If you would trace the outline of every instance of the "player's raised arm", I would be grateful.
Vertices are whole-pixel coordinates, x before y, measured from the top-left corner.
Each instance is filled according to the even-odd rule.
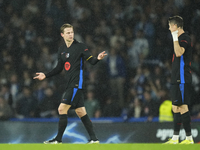
[[[40,72],[41,73],[36,73],[37,77],[36,75],[33,79],[43,80],[47,77],[46,76],[44,73]]]
[[[90,53],[88,49],[84,44],[84,52],[83,50],[84,59],[90,63],[90,64],[94,65],[100,60],[101,60],[107,55],[105,51],[104,51],[100,53],[99,53],[97,57],[93,57],[91,53]]]
[[[182,47],[179,45],[178,38],[178,30],[171,32],[174,44],[174,51],[176,55],[176,57],[178,57],[182,56],[185,51],[184,47]]]

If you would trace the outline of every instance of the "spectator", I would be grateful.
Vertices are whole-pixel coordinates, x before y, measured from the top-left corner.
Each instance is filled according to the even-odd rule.
[[[106,100],[106,104],[104,105],[103,112],[103,117],[119,117],[121,113],[121,108],[119,106],[114,100],[116,100],[116,97],[111,96],[113,97],[108,97]]]
[[[143,99],[144,103],[144,107],[143,105],[144,109],[144,116],[147,117],[147,121],[150,121],[151,122],[153,118],[153,117],[158,116],[158,106],[155,102],[151,97],[150,93],[146,91],[144,93],[144,101]]]
[[[123,107],[124,105],[124,86],[126,75],[126,68],[124,61],[121,56],[117,54],[116,49],[112,48],[111,48],[109,56],[107,58],[107,67],[109,78],[109,83],[110,87],[111,95],[114,95],[119,98],[117,99],[120,101],[116,101],[119,105],[119,106]]]
[[[125,38],[122,33],[122,30],[119,28],[118,28],[114,31],[114,35],[112,37],[111,35],[110,42],[111,47],[114,47],[116,43],[120,41],[121,44],[123,45],[125,42]]]
[[[88,91],[87,93],[87,97],[85,103],[85,107],[87,111],[87,115],[88,114],[90,118],[99,118],[101,115],[100,107],[99,103],[97,99],[95,99],[94,94],[94,92],[92,91]]]
[[[0,91],[0,97],[1,97],[5,100],[8,105],[10,105],[11,109],[12,107],[12,102],[13,104],[12,96],[10,91],[9,86],[8,84],[2,84]]]
[[[22,92],[18,97],[16,104],[16,110],[15,108],[16,113],[16,117],[19,118],[25,118],[32,117],[36,117],[36,111],[38,104],[38,103],[34,96],[32,96],[32,92],[30,88],[28,87],[23,87],[23,91]]]
[[[40,116],[43,118],[49,118],[54,117],[52,118],[58,117],[57,109],[59,105],[60,104],[58,99],[52,89],[53,88],[47,87],[49,88],[45,89],[44,93],[45,95],[44,99],[40,100],[39,104],[38,104]]]
[[[12,117],[13,115],[12,109],[11,108],[9,104],[8,105],[4,98],[0,96],[0,120],[6,120]]]
[[[149,45],[147,40],[144,36],[143,30],[138,30],[136,34],[136,38],[134,40],[132,44],[132,47],[128,50],[129,60],[130,61],[129,66],[131,69],[131,70],[135,71],[135,70],[138,66],[142,64],[143,61],[147,56],[149,52]]]
[[[127,119],[131,118],[129,117],[140,118],[142,115],[142,103],[140,99],[136,97],[137,98],[133,99],[134,100],[130,102],[128,108],[127,107],[128,110],[127,115]]]
[[[9,82],[10,92],[12,96],[13,103],[12,107],[15,108],[16,108],[17,98],[18,94],[19,95],[21,91],[22,86],[21,88],[20,82],[18,78],[17,74],[12,74],[9,81],[11,82]]]
[[[32,80],[30,72],[28,70],[24,70],[23,73],[22,86],[26,86],[31,87],[33,86],[33,80]]]

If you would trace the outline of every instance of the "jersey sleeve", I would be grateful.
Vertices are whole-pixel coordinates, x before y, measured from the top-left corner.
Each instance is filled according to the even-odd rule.
[[[179,40],[181,41],[179,43],[181,48],[182,47],[186,50],[187,47],[189,43],[190,43],[188,38],[186,37]]]
[[[93,57],[91,53],[89,51],[86,45],[83,44],[83,52],[84,60],[88,61],[90,64],[95,65],[99,60],[95,57]]]
[[[51,77],[60,73],[63,69],[64,64],[61,58],[60,50],[58,50],[58,58],[56,67],[51,71],[49,73],[45,74],[46,78],[47,78]]]

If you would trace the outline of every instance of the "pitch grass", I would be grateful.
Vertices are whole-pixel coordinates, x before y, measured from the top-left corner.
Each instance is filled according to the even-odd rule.
[[[56,145],[52,144],[0,144],[0,150],[196,150],[200,149],[200,145],[199,144],[187,145],[174,145],[156,144],[151,144],[141,143],[137,144],[133,143],[134,144],[54,144]]]

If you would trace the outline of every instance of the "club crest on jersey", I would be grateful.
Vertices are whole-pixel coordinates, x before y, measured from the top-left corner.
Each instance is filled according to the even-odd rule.
[[[67,58],[69,58],[69,53],[66,53],[65,56]]]

